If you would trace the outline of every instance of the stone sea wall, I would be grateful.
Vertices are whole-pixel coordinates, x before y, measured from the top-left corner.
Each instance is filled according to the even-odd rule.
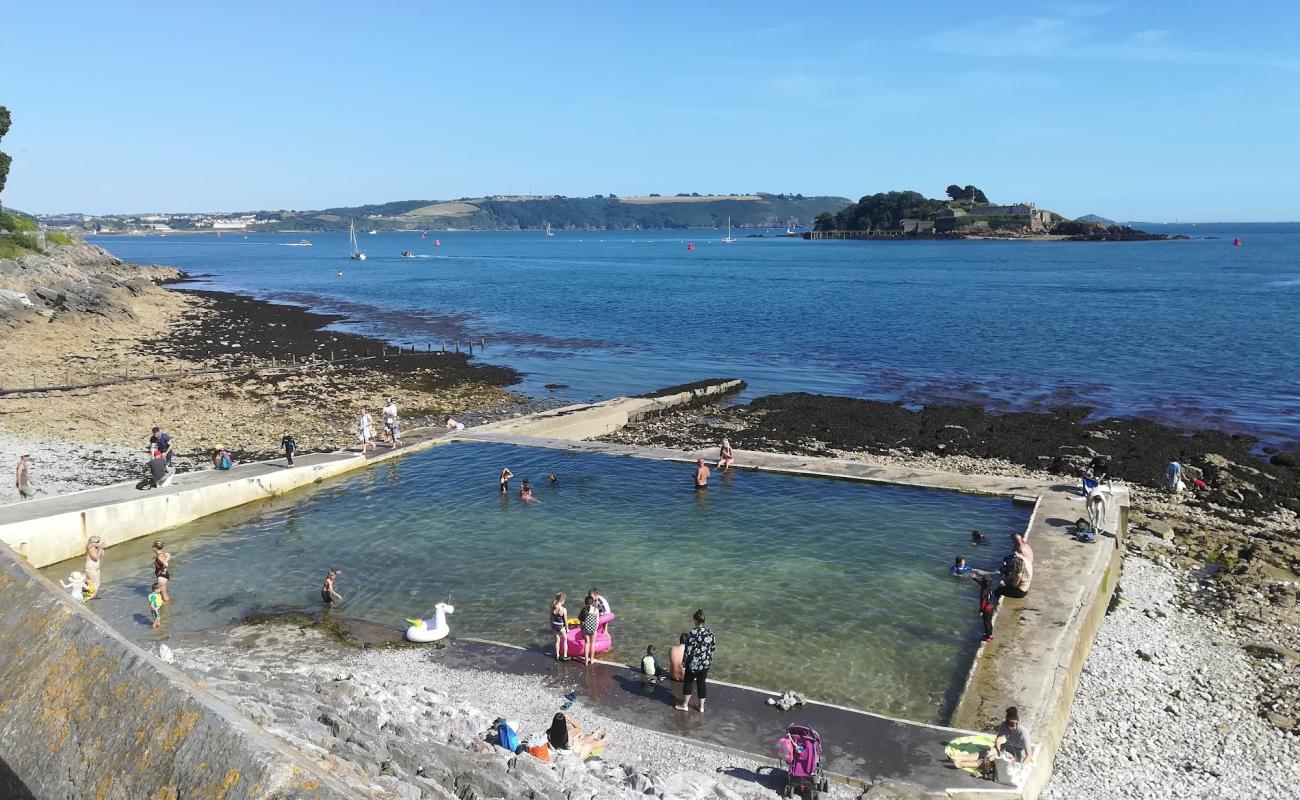
[[[100,798],[104,800],[174,800],[178,798],[291,798],[333,800],[353,795],[219,701],[203,693],[184,676],[111,630],[80,604],[59,593],[11,549],[0,544],[0,798]]]

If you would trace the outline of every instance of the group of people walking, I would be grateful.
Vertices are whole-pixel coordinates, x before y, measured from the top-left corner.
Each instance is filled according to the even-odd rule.
[[[384,437],[389,448],[395,448],[401,446],[400,433],[400,423],[396,401],[395,397],[390,397],[381,410]],[[366,407],[362,407],[358,423],[357,437],[362,447],[363,453],[376,449],[374,424],[371,415]]]

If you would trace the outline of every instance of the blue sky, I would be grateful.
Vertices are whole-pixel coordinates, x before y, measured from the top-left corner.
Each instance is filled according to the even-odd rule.
[[[906,187],[939,196],[949,183],[975,183],[997,201],[1028,200],[1072,216],[1094,212],[1121,219],[1298,220],[1300,212],[1300,3],[1267,1],[1247,4],[1197,2],[1105,3],[537,3],[58,3],[20,3],[6,10],[0,57],[0,103],[10,107],[15,126],[0,146],[14,157],[5,204],[32,212],[293,209],[498,193],[621,194],[763,191],[849,196]]]

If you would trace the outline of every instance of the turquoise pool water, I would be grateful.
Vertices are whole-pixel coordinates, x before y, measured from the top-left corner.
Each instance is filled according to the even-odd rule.
[[[739,472],[698,494],[691,488],[692,466],[640,459],[489,444],[462,443],[434,448],[281,498],[220,514],[161,535],[173,555],[172,598],[162,632],[215,628],[256,609],[319,609],[318,589],[328,566],[345,570],[337,586],[346,599],[334,612],[402,629],[404,617],[424,616],[450,592],[456,609],[450,620],[453,634],[550,648],[546,606],[555,591],[566,591],[574,615],[587,588],[597,584],[615,607],[613,658],[634,662],[652,642],[661,655],[690,624],[691,612],[703,607],[720,642],[712,676],[773,689],[797,689],[812,697],[924,721],[941,721],[951,709],[976,651],[979,627],[974,584],[947,575],[954,554],[965,554],[976,567],[994,568],[1029,515],[1006,500],[894,486]],[[104,590],[93,604],[97,612],[139,639],[149,640],[144,596],[153,577],[148,539],[113,547],[106,557]],[[515,471],[511,496],[501,497],[495,479],[502,465]],[[525,505],[516,494],[522,477],[535,481],[538,501]],[[967,542],[975,527],[991,535],[992,545],[973,550]],[[56,579],[79,567],[79,560],[50,567],[46,574]],[[552,470],[561,477],[556,487],[545,482]]]

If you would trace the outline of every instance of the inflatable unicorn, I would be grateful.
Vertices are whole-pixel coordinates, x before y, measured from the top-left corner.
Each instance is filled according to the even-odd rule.
[[[599,617],[595,638],[594,647],[594,653],[604,653],[612,648],[612,638],[608,630],[609,623],[617,617],[613,614],[604,614]],[[570,654],[579,654],[583,653],[584,642],[581,627],[576,620],[570,620],[570,626],[568,640]]]
[[[435,607],[435,617],[433,626],[429,626],[426,620],[418,619],[406,619],[410,626],[406,631],[405,637],[408,641],[420,643],[436,642],[447,637],[450,631],[445,615],[454,613],[454,607],[450,604],[439,602]]]

